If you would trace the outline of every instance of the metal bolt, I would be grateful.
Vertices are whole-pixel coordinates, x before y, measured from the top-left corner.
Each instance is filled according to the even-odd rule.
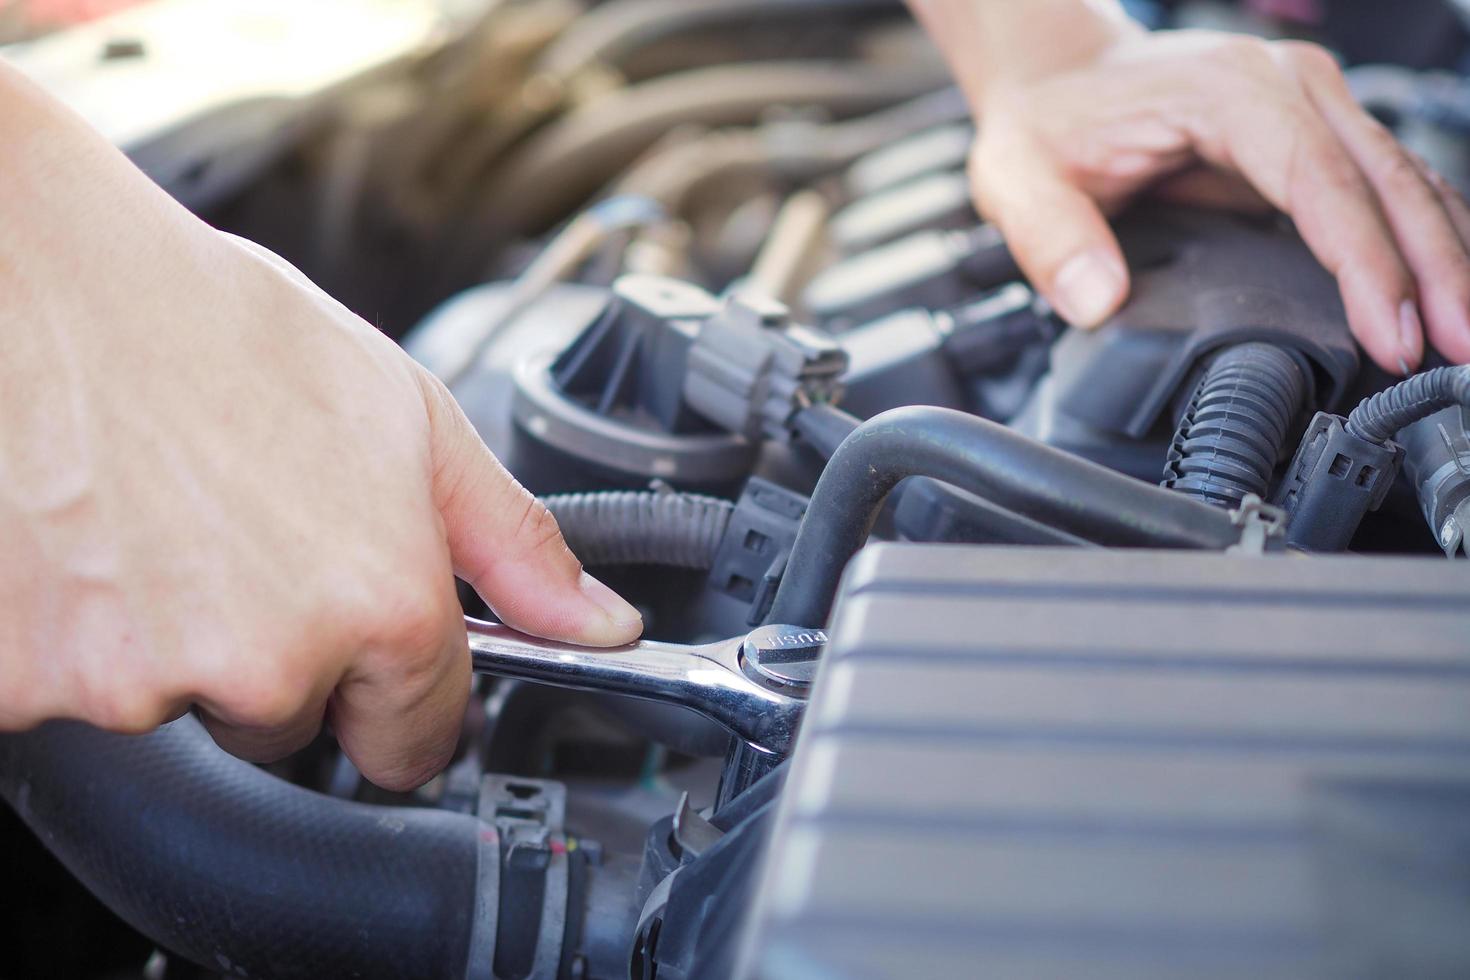
[[[823,630],[782,625],[766,625],[749,633],[741,650],[741,664],[746,675],[766,687],[779,690],[803,692],[810,686],[822,650],[828,639]]]

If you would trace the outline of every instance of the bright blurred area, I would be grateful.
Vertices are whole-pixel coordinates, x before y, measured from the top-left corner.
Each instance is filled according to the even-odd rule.
[[[437,35],[450,5],[439,0],[83,0],[0,0],[0,50],[8,59],[82,113],[115,143],[128,147],[197,114],[225,104],[296,98],[321,90],[417,50]]]
[[[60,29],[89,22],[130,7],[139,6],[155,0],[0,0],[0,44],[36,38]]]

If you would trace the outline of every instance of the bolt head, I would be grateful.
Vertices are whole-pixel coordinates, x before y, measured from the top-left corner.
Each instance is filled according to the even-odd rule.
[[[773,624],[758,628],[747,636],[741,652],[742,666],[747,676],[764,686],[788,693],[801,694],[810,688],[822,650],[829,639],[823,630]]]

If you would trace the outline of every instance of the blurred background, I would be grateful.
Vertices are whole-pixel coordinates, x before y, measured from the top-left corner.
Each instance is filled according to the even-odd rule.
[[[273,247],[347,304],[397,337],[448,295],[526,263],[530,244],[595,196],[612,188],[629,164],[693,140],[699,130],[787,118],[842,118],[945,83],[941,63],[894,0],[694,0],[690,2],[522,0],[0,0],[0,52],[79,110],[175,196],[216,224]],[[1256,0],[1245,2],[1135,0],[1127,5],[1140,20],[1155,26],[1210,26],[1321,40],[1354,67],[1362,94],[1453,180],[1465,170],[1458,139],[1470,109],[1459,72],[1467,65],[1466,4],[1437,0]],[[742,264],[740,232],[773,208],[771,189],[736,180],[721,194],[704,187],[688,204],[710,220],[693,223],[702,251],[697,276],[717,290]],[[835,69],[847,78],[783,70],[816,63]],[[760,79],[748,92],[731,91],[720,80]]]

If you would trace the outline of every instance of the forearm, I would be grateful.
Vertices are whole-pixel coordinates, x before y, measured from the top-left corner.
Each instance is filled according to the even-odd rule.
[[[998,87],[1021,82],[1096,58],[1100,51],[1124,36],[1142,31],[1114,0],[908,0],[910,8],[941,50],[956,79],[977,114],[990,93]]]
[[[189,226],[203,226],[174,203],[80,117],[0,57],[0,175],[0,277],[11,277],[32,271],[40,262],[61,264],[52,268],[81,275],[106,252],[107,259],[140,262],[145,258],[102,235],[88,240],[88,247],[79,251],[76,228],[95,224],[105,215],[140,223],[140,235],[166,235]]]

